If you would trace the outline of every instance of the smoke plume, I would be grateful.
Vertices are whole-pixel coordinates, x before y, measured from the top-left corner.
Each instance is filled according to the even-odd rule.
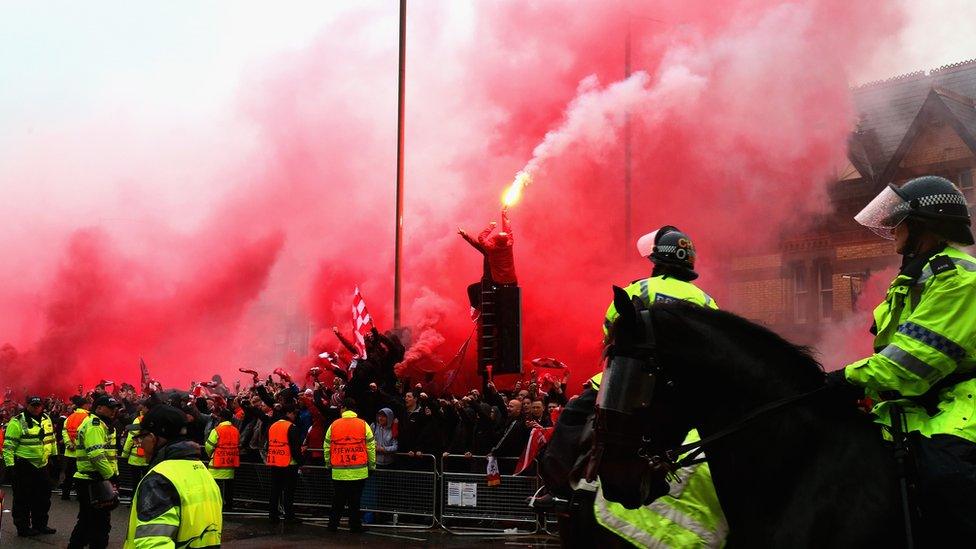
[[[831,0],[696,2],[569,2],[411,3],[408,23],[404,283],[404,322],[413,328],[412,364],[447,362],[471,331],[465,287],[480,277],[481,257],[456,236],[456,227],[479,229],[498,216],[499,194],[520,168],[531,171],[535,181],[511,212],[523,306],[525,357],[555,356],[573,370],[572,390],[599,367],[602,316],[611,297],[610,286],[647,276],[650,266],[636,254],[635,237],[669,223],[691,234],[700,253],[701,286],[723,301],[723,265],[730,257],[775,242],[784,226],[801,224],[826,207],[824,188],[841,159],[855,117],[847,84],[884,48],[904,17],[892,2]],[[28,391],[69,391],[102,378],[136,382],[140,355],[165,386],[182,385],[218,373],[238,378],[237,367],[309,367],[318,351],[335,349],[320,330],[337,324],[348,333],[353,286],[362,287],[378,329],[391,327],[396,116],[396,14],[389,2],[346,7],[311,43],[257,60],[241,78],[239,94],[215,134],[208,120],[155,134],[136,113],[147,107],[134,97],[120,108],[112,102],[64,126],[41,127],[0,156],[1,208],[11,229],[0,236],[5,253],[0,294],[0,368],[4,384]],[[632,202],[624,203],[625,146],[630,141]],[[454,387],[472,380],[474,352]],[[631,76],[623,70],[628,32],[631,46]],[[68,182],[84,196],[57,192]]]

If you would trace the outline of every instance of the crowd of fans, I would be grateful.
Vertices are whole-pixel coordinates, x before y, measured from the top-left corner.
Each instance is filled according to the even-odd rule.
[[[540,379],[534,370],[526,381],[516,381],[512,390],[502,391],[489,381],[482,390],[473,389],[460,393],[441,391],[435,394],[420,383],[410,385],[397,377],[393,367],[403,359],[405,349],[395,334],[374,331],[366,339],[366,355],[334,368],[332,380],[324,381],[322,368],[313,367],[301,385],[280,369],[263,379],[253,370],[241,370],[252,375],[251,384],[227,387],[218,374],[206,382],[192,382],[188,391],[162,388],[139,390],[128,384],[100,383],[94,390],[65,400],[54,396],[45,398],[45,410],[54,422],[59,445],[63,445],[62,429],[65,420],[80,402],[110,394],[123,405],[116,416],[119,455],[123,461],[127,458],[124,426],[157,404],[168,404],[183,410],[188,420],[187,437],[203,446],[210,433],[221,421],[230,420],[239,429],[240,461],[264,463],[267,451],[269,426],[289,414],[294,414],[301,433],[305,433],[299,465],[323,465],[323,443],[328,426],[339,417],[342,400],[351,396],[357,404],[357,415],[370,423],[376,438],[377,466],[383,468],[416,468],[416,456],[432,455],[439,459],[449,454],[472,456],[519,457],[525,449],[533,427],[551,427],[566,401],[566,377],[553,379],[547,374]],[[0,426],[18,413],[22,403],[7,396],[0,409]]]

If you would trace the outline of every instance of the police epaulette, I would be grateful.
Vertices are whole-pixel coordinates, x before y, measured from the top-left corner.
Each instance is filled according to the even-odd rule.
[[[940,255],[931,259],[929,264],[932,270],[933,274],[937,275],[950,270],[954,270],[955,265],[952,259],[946,255]]]
[[[92,418],[92,424],[96,425],[100,425],[100,421],[98,417],[97,416]]]

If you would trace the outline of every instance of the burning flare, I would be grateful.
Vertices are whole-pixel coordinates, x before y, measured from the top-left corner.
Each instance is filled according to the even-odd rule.
[[[506,208],[515,205],[521,198],[523,189],[529,185],[532,181],[532,177],[528,172],[523,170],[517,173],[513,181],[503,194],[502,199],[502,203]]]

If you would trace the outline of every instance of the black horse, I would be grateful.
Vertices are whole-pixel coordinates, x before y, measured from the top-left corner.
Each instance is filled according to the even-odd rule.
[[[615,289],[615,304],[621,315],[615,326],[608,357],[627,357],[655,365],[655,385],[645,404],[632,418],[616,417],[604,422],[605,435],[589,462],[597,461],[601,486],[607,499],[635,508],[662,494],[652,482],[634,482],[656,469],[646,458],[680,446],[689,429],[696,428],[704,439],[729,428],[771,403],[782,402],[799,395],[813,395],[757,417],[707,447],[707,455],[717,493],[729,526],[728,546],[753,547],[899,547],[907,544],[897,465],[876,424],[850,400],[824,389],[825,373],[805,348],[793,345],[767,329],[729,313],[679,303],[655,305],[645,312],[621,290]],[[574,476],[584,476],[586,467],[576,466]]]

